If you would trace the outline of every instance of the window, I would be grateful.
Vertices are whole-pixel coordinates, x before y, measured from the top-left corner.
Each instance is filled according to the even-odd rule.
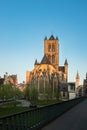
[[[73,85],[71,85],[70,88],[72,91],[74,89]]]
[[[63,97],[65,97],[65,92],[63,90]]]
[[[56,45],[52,44],[52,49],[53,53],[55,50],[55,46]]]
[[[48,46],[48,50],[50,53],[51,49],[51,44],[49,44]]]
[[[48,58],[51,63],[51,56],[49,54]]]
[[[55,63],[55,57],[56,56],[52,55],[52,63]]]

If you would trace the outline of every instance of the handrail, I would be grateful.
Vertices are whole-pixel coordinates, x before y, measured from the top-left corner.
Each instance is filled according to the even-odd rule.
[[[11,115],[0,117],[0,130],[9,130],[13,129],[16,130],[20,130],[29,129],[29,130],[33,129],[31,130],[35,129],[35,130],[40,128],[47,123],[55,118],[59,116],[66,111],[77,104],[78,103],[84,100],[84,97],[79,97],[81,98],[77,98],[75,99],[62,102],[50,105],[36,108],[34,108],[31,110],[27,110],[23,112],[19,112],[15,114],[11,114]]]

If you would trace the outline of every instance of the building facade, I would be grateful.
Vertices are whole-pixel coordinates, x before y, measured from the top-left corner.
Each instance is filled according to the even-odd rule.
[[[37,59],[35,60],[34,69],[31,71],[27,71],[26,74],[26,84],[28,84],[32,87],[33,86],[37,86],[39,92],[41,92],[45,91],[45,88],[49,86],[50,87],[53,89],[53,93],[55,92],[58,87],[60,83],[66,83],[68,80],[68,63],[66,58],[64,65],[65,66],[59,66],[59,41],[57,36],[55,39],[53,35],[51,35],[51,36],[48,40],[46,36],[45,38],[44,41],[44,55],[40,63],[38,63]]]
[[[83,82],[83,93],[85,94],[82,94],[87,96],[87,74],[86,72],[86,77]]]
[[[4,84],[9,84],[13,86],[17,87],[18,83],[17,75],[6,75],[8,74],[4,75]]]

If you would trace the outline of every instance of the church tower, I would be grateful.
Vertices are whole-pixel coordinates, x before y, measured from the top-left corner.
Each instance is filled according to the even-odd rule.
[[[80,84],[80,77],[78,72],[77,70],[76,81],[76,89]]]
[[[59,67],[59,41],[57,36],[55,39],[53,35],[51,35],[51,36],[48,40],[47,37],[45,37],[44,42],[44,56],[45,54],[48,58],[50,62],[56,69],[57,71]]]

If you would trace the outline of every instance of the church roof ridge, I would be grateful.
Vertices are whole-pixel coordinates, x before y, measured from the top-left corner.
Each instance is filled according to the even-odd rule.
[[[41,64],[51,64],[47,56],[45,54],[44,57],[42,59]]]

